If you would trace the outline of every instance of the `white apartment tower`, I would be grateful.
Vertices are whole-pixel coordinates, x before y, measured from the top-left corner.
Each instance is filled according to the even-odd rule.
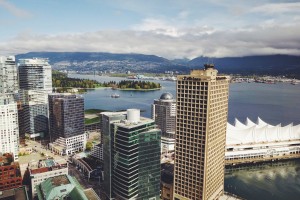
[[[52,71],[47,59],[42,59],[34,58],[32,59],[21,59],[19,62],[19,79],[20,93],[21,107],[19,111],[20,130],[20,134],[23,138],[26,133],[30,138],[41,137],[48,133],[48,94],[52,92]]]
[[[12,153],[14,156],[14,160],[18,160],[19,142],[19,134],[18,115],[16,97],[18,90],[18,84],[17,69],[14,56],[0,56],[0,154],[7,153]]]

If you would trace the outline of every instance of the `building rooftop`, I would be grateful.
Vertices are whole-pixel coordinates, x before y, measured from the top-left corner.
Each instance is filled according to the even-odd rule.
[[[13,155],[8,153],[6,153],[2,155],[0,153],[0,166],[10,165],[14,164],[13,159]]]
[[[168,92],[167,93],[163,93],[160,97],[160,100],[173,100],[174,99],[172,94]]]
[[[91,188],[84,190],[84,194],[86,195],[89,200],[100,200],[100,199],[93,189]]]
[[[55,177],[49,178],[53,186],[58,186],[63,185],[70,184],[70,182],[67,176],[63,175],[59,176],[57,176]]]
[[[25,186],[21,187],[8,190],[0,191],[0,199],[7,200],[15,199],[18,200],[29,200],[27,193],[26,188]]]
[[[129,129],[140,126],[144,124],[147,124],[155,121],[152,119],[141,117],[140,116],[140,120],[137,122],[131,122],[127,120],[121,120],[120,122],[116,123],[115,124],[121,127]]]
[[[47,179],[39,185],[37,187],[38,200],[51,200],[58,197],[61,199],[64,197],[70,197],[70,199],[91,200],[99,200],[99,198],[95,192],[91,189],[83,190],[76,178],[72,177],[68,175],[58,175],[60,176],[52,177]]]
[[[36,174],[45,172],[50,171],[52,171],[57,169],[68,168],[66,160],[62,159],[61,160],[47,159],[43,159],[45,160],[41,160],[34,162],[32,162],[28,163],[29,171],[30,169],[30,174]]]

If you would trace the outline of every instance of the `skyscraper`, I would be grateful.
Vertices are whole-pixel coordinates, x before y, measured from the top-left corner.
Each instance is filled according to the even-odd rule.
[[[6,57],[2,56],[0,58],[0,154],[7,153],[12,153],[15,161],[18,159],[19,143],[19,132],[18,115],[16,97],[18,90],[17,68],[15,61],[15,57],[11,56]]]
[[[156,128],[153,120],[151,119],[140,117],[140,111],[136,109],[128,109],[127,112],[105,112],[101,114],[103,138],[104,138],[104,151],[103,155],[104,163],[104,190],[108,199],[145,199],[156,200],[160,199],[160,130]]]
[[[174,138],[175,136],[176,115],[176,101],[171,93],[163,93],[160,97],[160,99],[155,99],[153,104],[152,105],[152,118],[158,126],[158,127],[162,132],[162,136],[165,137]]]
[[[49,94],[49,116],[50,138],[50,148],[57,153],[63,155],[69,155],[74,153],[78,151],[82,151],[85,149],[86,141],[86,137],[84,129],[84,100],[82,96],[70,94]]]
[[[161,143],[161,150],[162,154],[174,151],[175,140],[175,136],[176,114],[176,101],[171,93],[163,93],[160,97],[160,99],[155,99],[153,104],[152,105],[152,118],[158,126],[159,130],[160,128],[162,132]]]
[[[224,188],[224,168],[225,144],[227,120],[229,80],[227,76],[217,76],[217,71],[213,65],[206,64],[204,70],[192,70],[190,75],[182,75],[177,77],[177,110],[175,160],[174,179],[174,200],[201,199],[217,199],[223,194]]]
[[[52,76],[51,67],[46,59],[41,59],[36,58],[32,59],[24,59],[20,60],[19,65],[19,79],[20,93],[21,107],[19,111],[20,133],[23,138],[27,134],[30,138],[41,137],[48,133],[48,94],[52,92]]]

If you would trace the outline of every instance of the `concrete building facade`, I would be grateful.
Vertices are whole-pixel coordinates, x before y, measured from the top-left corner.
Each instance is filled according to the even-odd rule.
[[[218,76],[216,70],[213,65],[205,65],[204,70],[192,70],[190,75],[182,75],[177,77],[177,111],[176,134],[175,157],[174,184],[174,200],[208,199],[207,200],[217,199],[224,193],[224,177],[225,147],[226,133],[228,106],[229,78],[225,76]]]
[[[9,153],[13,154],[14,160],[18,160],[19,142],[19,125],[18,121],[17,100],[18,86],[17,69],[14,56],[10,56],[6,57],[1,55],[0,60],[0,153]]]
[[[162,132],[161,143],[161,151],[162,153],[166,153],[174,151],[175,141],[176,111],[176,101],[171,93],[163,93],[160,97],[160,99],[155,99],[153,104],[152,105],[152,118],[158,126],[159,130],[160,128]]]
[[[152,105],[152,118],[158,126],[159,130],[160,128],[162,132],[162,137],[175,138],[175,133],[176,127],[175,129],[176,121],[176,101],[171,93],[163,93],[160,98],[161,99],[155,99],[153,104]]]
[[[37,194],[37,186],[49,178],[54,177],[60,175],[68,175],[68,165],[66,161],[64,159],[62,160],[45,159],[45,160],[36,161],[28,163],[28,169],[30,177],[30,185],[32,198],[34,198]]]

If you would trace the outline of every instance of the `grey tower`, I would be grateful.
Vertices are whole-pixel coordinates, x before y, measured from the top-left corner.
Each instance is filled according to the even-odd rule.
[[[60,137],[67,138],[79,135],[84,134],[84,101],[83,97],[77,95],[67,94],[49,94],[49,118],[50,138],[50,142],[53,142]]]
[[[163,138],[164,137],[173,138],[175,138],[175,133],[176,127],[175,129],[176,121],[176,101],[171,93],[163,93],[160,98],[161,99],[155,99],[153,104],[152,105],[152,118],[158,126],[159,129],[161,129]]]
[[[19,79],[20,93],[21,107],[19,110],[20,134],[24,137],[26,133],[28,137],[32,138],[41,136],[42,138],[48,131],[48,94],[52,92],[52,76],[51,67],[46,59],[26,59],[20,60],[19,65]]]

